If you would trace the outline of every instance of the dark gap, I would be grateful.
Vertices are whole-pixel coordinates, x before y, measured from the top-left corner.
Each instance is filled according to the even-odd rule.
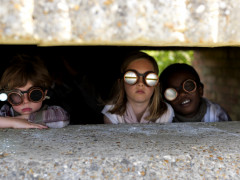
[[[103,123],[101,111],[102,105],[98,106],[97,100],[100,98],[106,100],[113,84],[119,75],[120,65],[124,56],[131,51],[138,50],[193,50],[206,49],[203,47],[162,47],[128,46],[56,46],[44,47],[32,45],[0,45],[1,55],[1,75],[12,56],[18,54],[25,54],[36,55],[40,57],[45,61],[50,73],[54,78],[57,86],[58,92],[51,92],[53,97],[49,100],[49,104],[59,105],[69,111],[71,116],[71,124],[99,124]],[[232,48],[230,47],[220,47],[223,48]]]

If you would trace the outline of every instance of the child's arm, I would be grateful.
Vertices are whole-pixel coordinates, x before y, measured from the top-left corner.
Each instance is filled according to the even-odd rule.
[[[108,119],[110,118],[106,118],[108,117],[104,115],[104,124],[112,124],[112,122]]]
[[[108,111],[112,108],[113,108],[113,105],[105,105],[105,106],[102,111],[104,122],[104,124],[116,124],[120,123],[116,114],[112,114]]]
[[[35,128],[40,129],[46,128],[48,127],[41,124],[39,124],[33,123],[28,121],[28,116],[30,115],[22,115],[15,117],[11,117],[11,110],[9,105],[6,104],[2,106],[0,110],[0,128],[27,128],[27,129],[31,128]]]
[[[32,128],[43,129],[48,127],[40,124],[38,124],[32,123],[25,119],[22,119],[14,117],[0,117],[0,128],[25,128],[27,129]]]
[[[51,128],[62,128],[68,125],[70,120],[70,118],[67,112],[62,108],[58,106],[49,106],[47,108],[36,113],[31,114],[29,118],[30,121],[35,122],[43,122],[47,126]]]

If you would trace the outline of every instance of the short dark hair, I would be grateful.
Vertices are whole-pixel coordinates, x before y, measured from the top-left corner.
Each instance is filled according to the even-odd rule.
[[[194,68],[194,67],[185,63],[174,63],[165,68],[161,73],[159,79],[160,84],[161,88],[161,94],[163,94],[167,87],[166,87],[168,83],[168,79],[172,76],[170,75],[183,72],[185,72],[192,74],[196,79],[195,80],[197,84],[198,85],[203,87],[204,85],[201,83],[200,78],[197,72]]]
[[[43,60],[36,56],[30,56],[25,54],[22,54],[14,56],[6,70],[4,72],[2,76],[0,84],[2,89],[10,90],[17,87],[21,87],[26,85],[28,81],[32,82],[34,86],[38,86],[48,90],[52,84],[52,80],[46,67],[44,64]]]

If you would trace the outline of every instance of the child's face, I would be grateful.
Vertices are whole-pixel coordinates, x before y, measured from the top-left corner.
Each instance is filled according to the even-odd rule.
[[[197,88],[195,92],[185,92],[182,88],[178,91],[178,95],[176,99],[172,101],[168,101],[168,102],[178,114],[182,115],[186,117],[192,117],[197,114],[198,110],[200,106],[200,102],[201,98],[203,95],[203,89],[197,85]],[[196,78],[190,73],[173,73],[168,80],[168,84],[167,87],[170,88],[176,88],[180,87],[183,83],[185,81],[189,79],[196,81]]]
[[[132,85],[126,84],[128,83],[124,82],[125,91],[127,96],[128,101],[131,103],[131,102],[136,103],[148,103],[150,100],[151,96],[152,96],[154,91],[154,87],[149,87],[144,84],[143,77],[141,76],[136,84]],[[154,68],[152,64],[148,60],[144,59],[139,59],[130,63],[126,70],[131,69],[135,70],[139,73],[143,74],[148,71],[154,71]]]
[[[42,100],[41,102],[37,102],[37,103],[29,101],[27,95],[27,93],[24,93],[23,96],[23,103],[19,105],[15,106],[16,105],[12,105],[12,106],[14,110],[22,115],[25,115],[30,114],[37,111],[41,108],[42,104]],[[28,82],[25,86],[17,88],[14,88],[19,90],[22,91],[26,91],[32,87],[34,85],[30,82]]]

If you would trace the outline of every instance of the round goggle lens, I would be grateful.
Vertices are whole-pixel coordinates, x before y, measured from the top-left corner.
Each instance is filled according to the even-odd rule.
[[[158,75],[154,73],[150,73],[146,76],[145,81],[148,86],[156,86],[158,82]]]
[[[13,105],[18,105],[22,103],[22,98],[20,94],[16,93],[10,93],[8,96],[8,101]]]
[[[176,90],[172,88],[167,88],[169,89],[166,89],[164,94],[165,98],[169,101],[174,101],[172,100],[176,99],[177,95],[177,91]]]
[[[187,92],[191,92],[195,91],[196,87],[196,83],[192,80],[189,80],[185,81],[183,85],[183,89]]]
[[[27,93],[27,97],[29,101],[37,103],[38,102],[42,101],[44,98],[44,93],[42,89],[37,87],[33,87],[31,88],[27,91],[14,90],[8,94],[8,99],[9,103],[16,106],[22,104],[24,100],[24,94]]]
[[[42,100],[43,96],[43,91],[39,89],[35,89],[31,91],[29,95],[29,100],[33,102],[40,102],[38,101]]]
[[[128,84],[132,85],[136,83],[138,79],[138,77],[136,73],[131,71],[129,71],[125,73],[124,76],[124,81]]]

